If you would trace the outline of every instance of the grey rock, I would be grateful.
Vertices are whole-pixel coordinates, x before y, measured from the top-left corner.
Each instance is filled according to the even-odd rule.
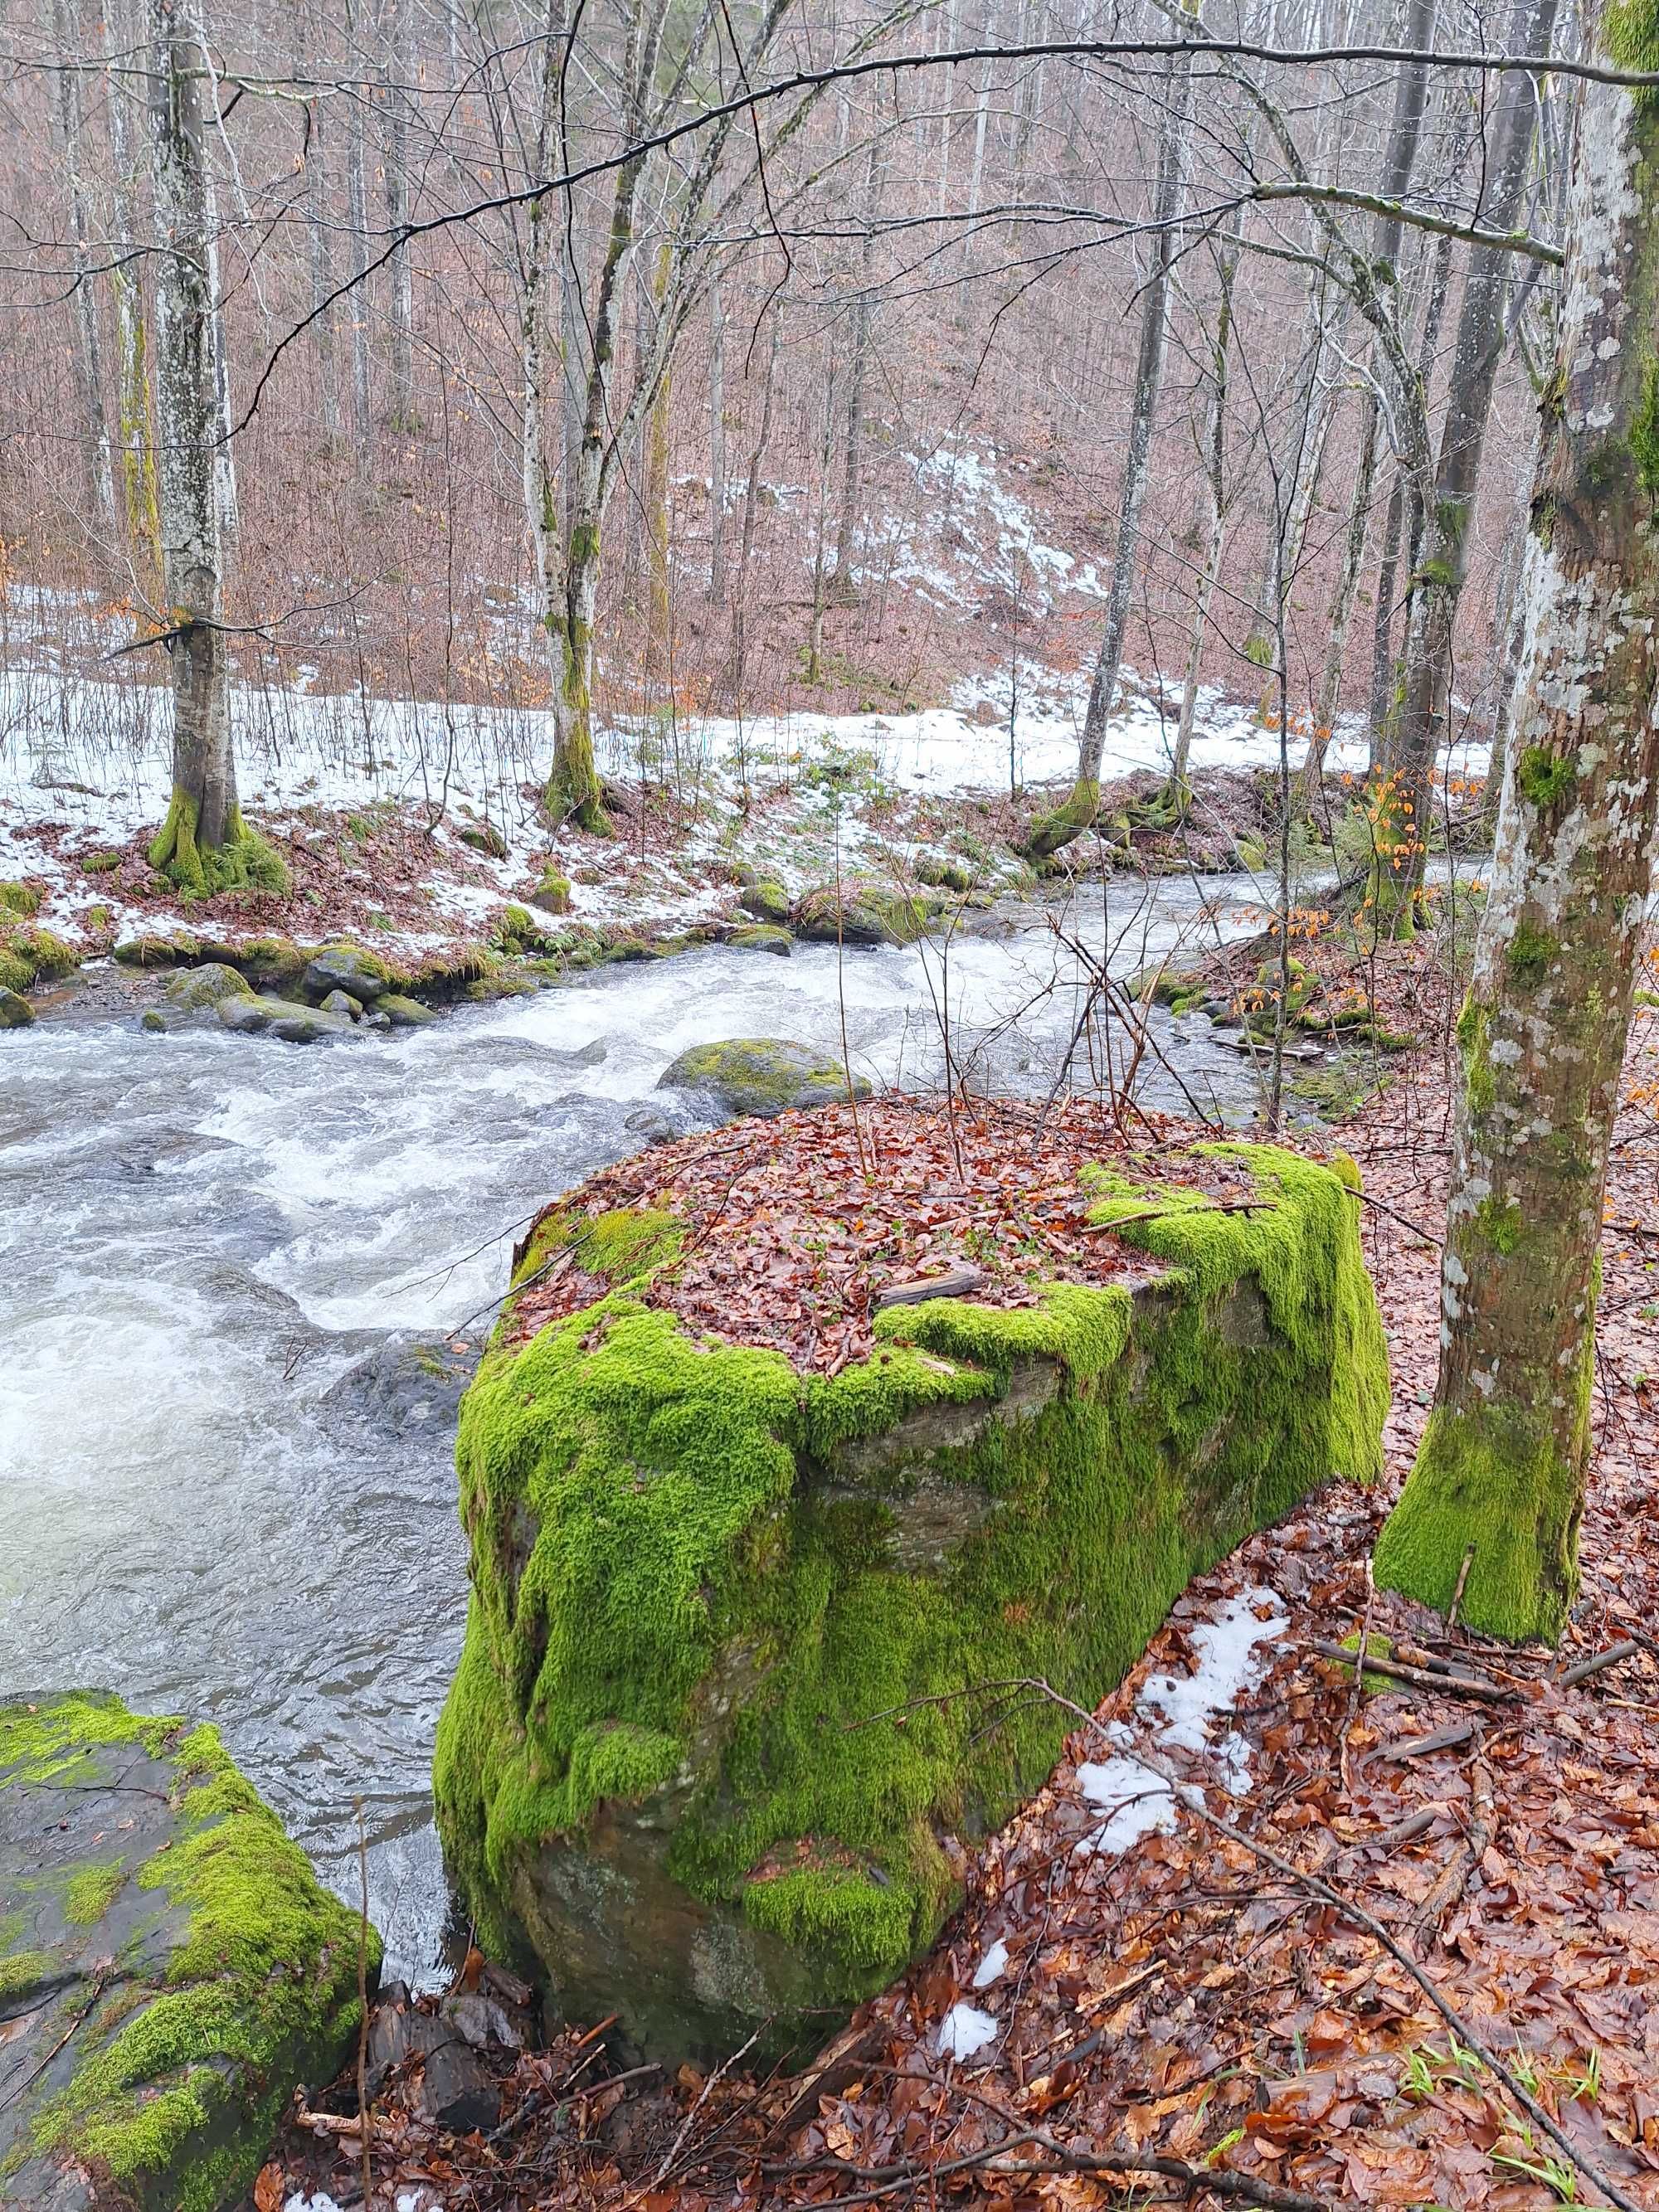
[[[174,974],[165,986],[164,995],[170,1005],[186,1012],[216,1006],[229,998],[250,998],[255,995],[250,984],[234,968],[210,961],[200,966]]]
[[[757,924],[737,929],[725,940],[732,950],[760,951],[787,957],[792,956],[794,940],[787,928],[769,924]]]
[[[397,1029],[411,1029],[427,1025],[440,1018],[434,1012],[420,1002],[402,994],[386,993],[378,1001],[376,1012],[385,1016],[391,1027]]]
[[[305,969],[303,980],[305,989],[319,1000],[334,990],[343,991],[365,1004],[379,999],[392,987],[382,963],[374,956],[354,946],[326,946],[315,954]]]
[[[257,995],[242,999],[227,998],[220,1002],[217,1010],[219,1021],[236,1034],[267,1033],[286,1042],[309,1043],[351,1033],[354,1025],[349,1018],[282,1000]]]
[[[733,1118],[747,1115],[770,1118],[791,1109],[845,1101],[849,1096],[845,1072],[828,1052],[784,1039],[730,1039],[692,1048],[677,1057],[660,1079],[659,1086],[709,1093]],[[860,1098],[870,1096],[871,1086],[863,1078],[854,1077],[852,1095]]]
[[[500,2091],[484,2060],[452,2030],[446,2030],[447,2039],[432,2050],[425,2059],[421,2094],[422,2107],[433,2120],[459,2134],[493,2128],[501,2118]]]
[[[355,1021],[362,1016],[364,1011],[362,1002],[343,990],[336,989],[329,993],[321,1001],[320,1011],[342,1016]]]
[[[667,1115],[653,1108],[647,1106],[635,1109],[625,1119],[624,1127],[641,1139],[647,1147],[674,1142],[683,1133]]]
[[[34,1011],[27,998],[9,988],[0,988],[0,1029],[13,1029],[29,1026],[36,1018]]]

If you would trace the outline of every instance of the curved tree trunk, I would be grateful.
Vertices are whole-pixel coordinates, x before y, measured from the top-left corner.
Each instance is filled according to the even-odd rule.
[[[1651,868],[1659,755],[1652,608],[1659,593],[1659,548],[1652,528],[1659,471],[1659,102],[1610,85],[1585,87],[1575,159],[1559,366],[1532,507],[1524,670],[1506,762],[1493,879],[1459,1036],[1464,1070],[1442,1280],[1442,1352],[1437,1395],[1414,1469],[1376,1548],[1376,1581],[1447,1611],[1468,1559],[1461,1614],[1471,1627],[1512,1638],[1559,1636],[1573,1597],[1589,1441],[1594,1322],[1607,1163]]]

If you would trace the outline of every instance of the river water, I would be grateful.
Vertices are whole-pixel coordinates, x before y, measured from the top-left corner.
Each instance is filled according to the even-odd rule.
[[[426,1030],[299,1048],[204,1026],[157,1037],[126,1021],[53,1019],[0,1039],[0,1689],[112,1688],[138,1709],[209,1717],[335,1887],[355,1897],[358,1806],[368,1849],[372,1903],[393,1967],[421,1975],[436,1961],[447,1900],[428,1798],[431,1739],[460,1644],[466,1589],[452,1463],[453,1394],[410,1356],[410,1343],[454,1336],[503,1289],[512,1237],[542,1202],[641,1143],[628,1120],[647,1102],[696,1127],[695,1103],[653,1091],[668,1060],[691,1043],[735,1035],[793,1037],[839,1049],[843,1008],[854,1064],[883,1082],[925,1083],[940,1067],[939,1004],[947,1002],[958,1053],[989,1030],[992,1078],[1013,1090],[1045,1091],[1080,1006],[1075,975],[1045,927],[959,942],[947,974],[921,949],[851,953],[803,946],[789,960],[713,948],[662,962],[613,967],[533,998],[457,1011]],[[1240,1119],[1249,1112],[1248,1068],[1194,1015],[1175,1025],[1159,1014],[1158,1035],[1184,1082]],[[1199,894],[1172,880],[1113,961],[1129,968],[1192,928]],[[1178,1086],[1154,1063],[1146,1095],[1181,1111]],[[1206,885],[1209,898],[1248,900],[1249,881]]]

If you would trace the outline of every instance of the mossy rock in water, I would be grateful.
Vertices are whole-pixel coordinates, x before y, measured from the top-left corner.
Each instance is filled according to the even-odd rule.
[[[396,1029],[411,1029],[428,1025],[438,1020],[440,1016],[418,1001],[398,993],[386,993],[377,1001],[376,1012],[386,1017],[390,1027]]]
[[[325,2083],[346,2061],[356,2037],[359,1918],[319,1887],[304,1855],[228,1759],[213,1728],[133,1716],[114,1698],[90,1692],[0,1703],[0,1991],[7,2030],[0,2043],[0,2193],[7,2205],[69,2208],[121,2205],[144,2212],[210,2212],[243,2201],[297,2082]],[[367,1971],[372,1985],[378,1972],[379,1942],[370,1929]]]
[[[270,1035],[281,1042],[303,1045],[352,1034],[356,1025],[350,1017],[287,1000],[249,994],[246,996],[228,996],[219,1001],[216,1011],[221,1023],[237,1035]]]
[[[200,967],[174,975],[165,987],[164,996],[172,1005],[186,1011],[214,1007],[228,998],[252,998],[254,994],[247,980],[234,968],[211,961]]]
[[[939,909],[939,902],[894,892],[878,884],[854,883],[844,884],[838,894],[834,884],[805,890],[791,910],[790,920],[796,934],[805,941],[839,943],[855,945],[908,945],[922,934]]]
[[[32,1024],[36,1018],[33,1009],[25,996],[8,988],[0,985],[0,1030],[20,1029]]]
[[[927,1948],[960,1897],[958,1843],[992,1832],[1050,1772],[1071,1717],[1042,1700],[988,1701],[985,1683],[1037,1676],[1088,1705],[1121,1679],[1188,1580],[1330,1475],[1374,1476],[1389,1388],[1382,1330],[1359,1244],[1353,1189],[1331,1170],[1273,1148],[1236,1146],[1263,1203],[1248,1214],[1100,1179],[1102,1204],[1164,1271],[1111,1288],[1054,1283],[1019,1310],[939,1300],[880,1315],[874,1356],[833,1377],[799,1372],[776,1352],[690,1339],[647,1291],[682,1253],[684,1227],[667,1214],[554,1208],[515,1259],[520,1283],[572,1245],[606,1295],[518,1347],[493,1346],[461,1407],[457,1467],[471,1567],[466,1644],[436,1739],[434,1799],[448,1865],[485,1949],[538,1972],[566,2018],[619,2017],[631,2045],[666,2063],[727,2056],[755,2034],[754,2064],[824,2041],[842,2016]]]
[[[791,932],[787,928],[767,924],[755,924],[737,928],[725,941],[732,950],[764,951],[780,957],[788,957],[793,953],[793,941]]]
[[[781,1040],[732,1039],[694,1047],[681,1054],[661,1076],[658,1087],[709,1092],[732,1118],[750,1115],[770,1118],[791,1109],[843,1102],[849,1097],[846,1070],[822,1048]],[[854,1076],[851,1095],[860,1099],[870,1095],[871,1086],[864,1078]]]
[[[391,987],[395,979],[391,967],[376,955],[348,943],[321,947],[313,954],[303,973],[305,990],[319,1001],[337,989],[364,1003],[372,1002]]]

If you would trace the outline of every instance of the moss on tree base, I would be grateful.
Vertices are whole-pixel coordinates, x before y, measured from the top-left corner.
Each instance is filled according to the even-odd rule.
[[[1447,1614],[1463,1577],[1458,1619],[1470,1629],[1514,1642],[1559,1642],[1577,1588],[1577,1534],[1582,1492],[1573,1470],[1561,1463],[1535,1424],[1495,1409],[1472,1414],[1437,1408],[1430,1418],[1412,1473],[1377,1540],[1374,1558],[1375,1581]]]
[[[1168,1271],[1136,1288],[1049,1285],[1039,1306],[1002,1310],[942,1300],[881,1315],[874,1357],[834,1376],[800,1374],[780,1353],[691,1340],[647,1299],[652,1270],[677,1263],[678,1237],[593,1235],[585,1266],[610,1282],[609,1296],[484,1363],[463,1405],[457,1458],[473,1580],[465,1655],[439,1729],[434,1784],[447,1858],[485,1946],[541,1970],[568,2017],[618,2012],[633,2042],[659,2056],[726,2054],[757,2029],[772,2054],[817,2037],[929,1943],[959,1895],[957,1840],[991,1832],[1050,1771],[1067,1724],[1058,1710],[995,1692],[1009,1677],[1042,1675],[1067,1694],[1093,1699],[1121,1677],[1189,1578],[1331,1474],[1372,1475],[1387,1395],[1385,1354],[1348,1188],[1330,1171],[1268,1148],[1234,1147],[1255,1170],[1263,1204],[1247,1216],[1194,1200],[1125,1227]],[[1103,1176],[1101,1212],[1145,1212]]]
[[[149,864],[187,893],[200,897],[230,889],[250,888],[281,894],[289,888],[289,871],[272,846],[244,824],[240,808],[231,808],[222,843],[211,846],[199,841],[199,805],[185,792],[175,786],[164,823],[148,850]]]

